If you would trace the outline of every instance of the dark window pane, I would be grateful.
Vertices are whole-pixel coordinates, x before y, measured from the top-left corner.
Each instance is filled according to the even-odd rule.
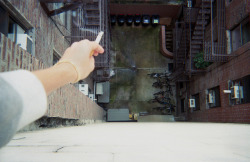
[[[193,95],[194,100],[195,98],[195,108],[194,109],[195,111],[200,110],[200,103],[199,94],[194,94],[196,95]]]
[[[242,37],[243,45],[250,41],[250,25],[249,20],[247,23],[242,26]]]
[[[241,37],[240,30],[240,26],[236,27],[233,31],[232,29],[231,35],[232,33],[232,50],[234,51],[238,49],[241,45]]]
[[[250,75],[247,76],[242,79],[243,89],[243,102],[246,103],[250,103]]]

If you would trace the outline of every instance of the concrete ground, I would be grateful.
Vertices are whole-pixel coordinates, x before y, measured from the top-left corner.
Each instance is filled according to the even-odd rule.
[[[107,108],[129,108],[130,113],[148,112],[151,114],[162,114],[159,112],[152,110],[153,107],[160,107],[164,106],[156,103],[148,103],[149,100],[154,98],[153,94],[162,90],[157,88],[152,87],[152,85],[156,80],[149,77],[147,74],[154,73],[163,73],[168,71],[168,63],[172,63],[172,60],[165,57],[160,53],[159,35],[160,27],[155,27],[149,26],[145,27],[139,26],[126,26],[128,25],[120,26],[117,25],[111,28],[112,47],[112,59],[111,59],[113,63],[112,68],[116,74],[110,79],[111,87],[110,102],[107,106]]]
[[[16,134],[12,141],[5,147],[0,150],[0,162],[18,162],[71,161],[100,162],[155,162],[178,161],[190,162],[199,161],[227,161],[250,161],[250,125],[242,124],[222,124],[200,123],[168,123],[105,123],[74,127],[51,129]]]

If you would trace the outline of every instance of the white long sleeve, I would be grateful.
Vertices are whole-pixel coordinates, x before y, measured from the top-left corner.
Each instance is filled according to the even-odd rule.
[[[18,130],[32,122],[38,119],[44,115],[47,109],[47,98],[46,93],[42,84],[37,77],[30,72],[25,70],[16,70],[18,71],[6,72],[0,74],[0,130],[0,148],[2,141],[6,141],[5,137],[8,137],[8,141]]]

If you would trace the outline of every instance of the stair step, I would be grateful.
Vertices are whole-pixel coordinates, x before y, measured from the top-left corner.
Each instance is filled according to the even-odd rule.
[[[101,16],[97,15],[86,15],[86,18],[99,18]]]
[[[164,37],[168,38],[172,38],[174,36],[170,35],[167,35]]]
[[[202,3],[201,7],[206,8],[211,8],[211,4],[209,3]]]
[[[200,45],[191,45],[191,48],[194,49],[200,49]]]
[[[166,34],[172,34],[174,32],[170,31],[165,31]]]
[[[199,10],[199,14],[203,14],[202,13],[206,14],[210,14],[210,11],[212,10],[208,9],[204,9],[202,10],[203,9]]]
[[[199,25],[203,25],[201,24],[207,25],[207,21],[205,20],[201,21],[203,20],[197,20],[196,24]]]
[[[203,32],[199,30],[197,30],[192,33],[195,35],[203,35]]]
[[[196,54],[200,52],[200,50],[191,50],[192,54]]]
[[[203,41],[194,40],[190,43],[192,44],[196,45],[194,44],[199,44],[199,45],[203,44]]]
[[[211,1],[211,0],[202,0],[202,2],[206,2],[205,3],[207,2],[210,3]],[[212,2],[214,2],[214,0],[212,0]]]
[[[203,30],[203,29],[202,25],[196,25],[195,28],[195,30]]]
[[[195,35],[191,38],[196,40],[198,39],[201,39],[202,41],[203,37],[201,36]]]
[[[204,20],[208,20],[210,17],[208,15],[204,15]],[[202,14],[198,15],[197,20],[202,20],[202,15],[200,15]]]

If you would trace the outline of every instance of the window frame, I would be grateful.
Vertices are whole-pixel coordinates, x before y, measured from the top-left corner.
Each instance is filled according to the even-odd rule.
[[[246,24],[250,23],[249,18],[249,16],[246,18],[237,25],[232,29],[230,31],[231,39],[230,37],[231,43],[231,48],[232,52],[236,51],[238,49],[242,46],[248,42],[243,42],[243,28]],[[239,36],[237,37],[240,37],[240,42],[238,46],[238,43],[236,47],[233,46],[235,46],[234,43],[236,37],[233,37],[233,36],[238,29],[239,31]]]
[[[221,107],[220,91],[220,86],[217,86],[213,87],[209,89],[207,89],[207,104],[209,108],[216,108]],[[214,103],[209,103],[209,94],[210,94],[213,93],[213,97],[215,101]]]

